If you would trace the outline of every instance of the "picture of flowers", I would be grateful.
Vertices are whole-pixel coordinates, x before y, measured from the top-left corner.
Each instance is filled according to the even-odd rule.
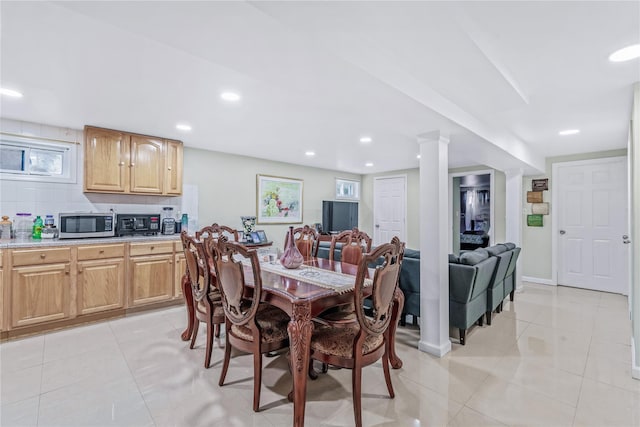
[[[302,223],[302,209],[303,181],[295,179],[269,176],[263,175],[257,175],[257,224],[263,224],[286,223]]]

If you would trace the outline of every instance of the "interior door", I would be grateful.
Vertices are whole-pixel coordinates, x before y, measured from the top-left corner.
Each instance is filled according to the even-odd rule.
[[[390,242],[393,236],[398,236],[402,242],[406,242],[406,176],[398,177],[380,177],[374,179],[374,228],[373,245],[379,245],[386,242]]]
[[[625,158],[613,158],[562,165],[557,168],[556,186],[558,193],[558,227],[559,235],[558,284],[603,291],[626,294],[628,290],[628,254],[624,239],[629,233],[627,229],[627,163]]]

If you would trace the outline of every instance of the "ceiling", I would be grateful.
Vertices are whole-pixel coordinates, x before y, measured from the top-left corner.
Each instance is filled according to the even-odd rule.
[[[419,139],[440,134],[449,136],[449,167],[459,167],[483,164],[502,170],[519,168],[530,174],[544,169],[544,157],[622,148],[626,147],[632,100],[632,84],[640,79],[640,60],[614,64],[606,59],[613,51],[640,41],[640,2],[591,1],[543,2],[277,2],[138,1],[0,2],[0,86],[21,91],[24,98],[0,97],[1,117],[81,129],[86,124],[180,139],[188,146],[362,174],[418,167]],[[241,93],[241,100],[233,104],[220,98],[221,91]],[[562,137],[557,131],[579,127],[580,134]],[[188,123],[193,130],[186,132],[175,129],[177,122]],[[370,135],[372,142],[364,144],[358,139]]]

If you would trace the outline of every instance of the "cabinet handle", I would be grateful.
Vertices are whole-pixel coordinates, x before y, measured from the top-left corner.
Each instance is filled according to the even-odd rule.
[[[134,167],[135,165],[135,163],[131,163],[130,166],[130,167]]]
[[[169,172],[171,170],[173,169],[170,167],[168,167]]]
[[[78,274],[82,274],[83,273],[83,269],[80,267],[78,267]]]
[[[119,166],[124,166],[125,164],[125,162],[121,162],[120,161]]]
[[[156,247],[152,246],[151,245],[150,250],[154,250],[154,248]]]
[[[104,250],[99,250],[99,254],[104,254]]]
[[[40,257],[41,259],[45,259],[46,258],[46,254],[42,253],[41,252]]]

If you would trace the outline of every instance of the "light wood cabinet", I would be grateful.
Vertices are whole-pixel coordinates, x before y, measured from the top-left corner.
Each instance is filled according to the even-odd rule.
[[[117,244],[113,245],[93,245],[78,248],[77,279],[77,307],[78,315],[84,315],[114,309],[123,308],[125,303],[125,275],[124,244]]]
[[[130,257],[129,266],[130,300],[130,305],[135,306],[172,299],[174,291],[174,241],[156,241],[143,243],[131,243],[129,250]]]
[[[70,311],[70,268],[69,263],[59,263],[25,267],[13,267],[11,277],[11,327],[18,327],[68,318]]]
[[[183,179],[183,145],[181,141],[167,140],[166,143],[166,172],[164,184],[164,194],[171,195],[182,195]]]
[[[4,275],[2,266],[3,264],[3,252],[4,251],[0,250],[0,331],[2,331],[6,328],[4,326],[5,322],[4,321],[5,311],[3,302],[5,298],[4,293],[4,281],[3,279]]]
[[[183,151],[182,142],[143,135],[133,134],[114,130],[85,126],[85,139],[84,192],[115,193],[157,195],[182,195]]]
[[[182,298],[183,295],[182,290],[182,278],[186,271],[186,259],[183,253],[176,253],[174,267],[175,271],[174,284],[174,298]]]

